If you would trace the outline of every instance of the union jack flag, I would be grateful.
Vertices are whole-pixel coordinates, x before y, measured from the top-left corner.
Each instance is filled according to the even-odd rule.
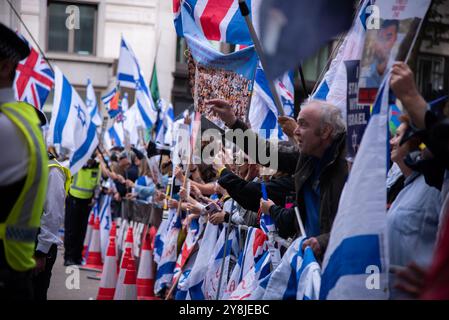
[[[194,19],[196,23],[207,39],[212,40],[235,44],[241,44],[252,45],[252,41],[246,24],[239,10],[238,0],[173,0],[173,9],[175,26],[178,36],[183,36],[181,12],[181,6],[184,5],[187,10]],[[253,18],[261,0],[246,0],[247,4],[251,11]]]
[[[27,58],[19,62],[18,66],[16,70],[16,75],[14,83],[14,89],[18,100],[26,102],[41,110],[54,84],[54,74],[42,55],[38,53],[35,49],[30,46],[31,52]]]

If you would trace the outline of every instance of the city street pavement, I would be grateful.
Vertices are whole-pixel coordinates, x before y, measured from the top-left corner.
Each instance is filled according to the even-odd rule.
[[[57,259],[53,268],[51,281],[49,290],[48,291],[48,300],[91,300],[96,298],[100,281],[96,280],[88,279],[87,276],[97,276],[96,272],[82,270],[75,268],[62,266],[64,262],[63,255],[64,248],[59,248]],[[79,288],[77,287],[79,282]]]

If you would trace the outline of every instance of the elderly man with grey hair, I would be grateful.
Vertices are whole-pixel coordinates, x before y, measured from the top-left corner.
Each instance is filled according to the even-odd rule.
[[[299,151],[276,149],[277,155],[277,169],[293,175],[295,184],[296,200],[308,239],[304,242],[304,246],[310,245],[318,259],[322,259],[328,243],[330,232],[337,210],[341,193],[347,177],[348,169],[345,154],[346,128],[339,109],[323,101],[312,100],[303,105],[297,119],[297,126],[293,133],[299,146]],[[293,208],[286,209],[279,206],[270,200],[265,201],[261,200],[261,211],[272,216],[280,236],[285,237],[294,237],[298,235],[299,228]],[[235,117],[232,107],[224,100],[212,100],[208,102],[212,107],[214,111],[226,124],[231,129],[249,129],[243,122]],[[258,148],[267,148],[270,143],[253,133]],[[247,152],[250,142],[244,142],[240,147]]]

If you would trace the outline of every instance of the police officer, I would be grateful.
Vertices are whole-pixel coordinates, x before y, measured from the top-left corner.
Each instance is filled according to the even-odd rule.
[[[52,269],[57,257],[57,246],[62,244],[59,235],[59,229],[64,220],[65,200],[70,187],[71,179],[71,175],[69,169],[64,167],[56,160],[54,154],[48,153],[49,160],[48,169],[49,167],[48,187],[44,206],[44,210],[41,219],[40,229],[37,237],[35,254],[36,266],[33,272],[33,278],[34,300],[47,300],[47,293],[50,283],[52,273]]]
[[[95,159],[94,153],[85,166],[76,173],[73,177],[66,203],[66,212],[64,224],[65,231],[64,236],[64,245],[65,249],[64,256],[64,266],[75,265],[80,265],[82,261],[82,254],[83,244],[93,197],[96,189],[99,185],[100,179],[100,173],[99,164]]]
[[[16,101],[12,87],[18,62],[28,56],[30,52],[28,45],[23,41],[11,30],[0,23],[0,150],[4,151],[0,159],[0,300],[7,299],[33,299],[31,280],[31,272],[36,264],[33,258],[35,246],[36,235],[39,225],[46,194],[48,174],[48,160],[42,132],[40,127],[46,123],[45,116],[32,106],[26,103]]]

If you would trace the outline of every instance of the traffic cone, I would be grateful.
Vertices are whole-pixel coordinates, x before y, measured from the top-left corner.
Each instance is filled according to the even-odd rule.
[[[153,259],[152,235],[148,230],[143,241],[141,253],[136,284],[137,284],[137,292],[139,300],[148,297],[154,297],[154,282]]]
[[[84,241],[83,249],[82,253],[82,257],[86,260],[87,259],[87,255],[88,247],[90,242],[94,224],[94,214],[93,210],[90,214],[89,220]]]
[[[134,250],[133,245],[134,241],[133,234],[133,227],[131,226],[129,226],[126,236],[124,245],[123,246],[123,252],[121,262],[122,262],[124,256],[127,248],[130,248],[131,250],[131,254],[133,257]]]
[[[117,281],[117,268],[116,247],[115,238],[111,236],[109,239],[109,243],[101,278],[99,289],[97,297],[97,300],[113,300],[116,285]]]
[[[122,297],[122,293],[124,290],[124,281],[128,264],[128,261],[131,257],[131,248],[127,248],[125,251],[120,267],[119,274],[117,279],[116,288],[114,295],[114,300],[122,300],[118,297]]]
[[[97,271],[101,271],[103,267],[102,259],[101,255],[100,234],[100,222],[97,216],[94,221],[94,227],[92,233],[92,238],[89,245],[88,255],[87,259],[86,264],[79,268],[85,269]]]
[[[128,263],[125,276],[123,285],[124,289],[122,292],[122,296],[117,299],[120,300],[137,300],[136,274],[136,270],[135,261],[134,257],[131,255],[132,256],[128,259]]]

